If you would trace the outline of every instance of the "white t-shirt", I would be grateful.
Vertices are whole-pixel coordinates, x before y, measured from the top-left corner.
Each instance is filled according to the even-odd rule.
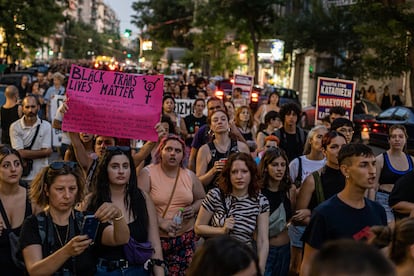
[[[303,155],[299,157],[292,160],[289,165],[289,170],[292,181],[295,181],[296,177],[298,176],[299,164],[298,158],[301,158],[302,164],[302,183],[308,175],[317,170],[318,170],[324,166],[326,162],[325,158],[321,160],[311,160],[306,157],[306,155]]]
[[[31,141],[36,138],[32,147],[31,150],[39,150],[43,148],[52,148],[51,130],[51,126],[49,122],[45,120],[41,120],[38,118],[36,123],[32,126],[26,126],[24,123],[24,115],[22,118],[14,122],[10,127],[10,131],[11,145],[14,149],[19,150],[23,149],[26,147],[30,146]],[[33,159],[33,168],[29,175],[22,178],[23,180],[30,181],[34,178],[41,169],[49,164],[48,157],[42,157],[44,158]],[[37,137],[34,137],[37,127],[40,123],[39,131]]]

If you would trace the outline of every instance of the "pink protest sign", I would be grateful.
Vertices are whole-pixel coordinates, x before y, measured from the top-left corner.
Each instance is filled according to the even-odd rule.
[[[84,132],[122,138],[138,139],[156,141],[158,137],[154,127],[160,119],[162,103],[163,89],[163,75],[150,75],[146,76],[116,72],[98,70],[81,67],[73,64],[72,66],[66,90],[68,99],[67,103],[69,108],[68,112],[65,114],[62,126],[63,131]]]

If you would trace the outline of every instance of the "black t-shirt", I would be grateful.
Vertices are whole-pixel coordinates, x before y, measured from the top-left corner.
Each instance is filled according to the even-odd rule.
[[[61,240],[66,238],[67,228],[69,226],[60,226],[56,225],[56,229],[49,229],[54,227],[52,223],[46,222],[44,231],[46,235],[46,237],[43,243],[39,232],[39,223],[36,215],[31,215],[24,221],[21,232],[20,237],[21,248],[23,249],[28,246],[36,244],[42,245],[42,250],[46,247],[51,251],[51,255],[62,247],[57,234],[58,231]],[[69,258],[58,271],[62,271],[64,269],[74,272],[78,275],[94,275],[97,261],[93,253],[93,246],[91,246],[81,254],[73,258]],[[74,233],[68,235],[67,241],[69,241],[75,236],[80,234],[80,232],[77,221],[74,224]],[[53,244],[48,245],[48,235],[53,235]],[[46,216],[46,221],[51,219],[50,216]],[[39,214],[45,216],[45,213]],[[43,256],[44,258],[48,256]]]
[[[325,242],[332,240],[343,239],[351,239],[364,241],[367,240],[370,234],[370,227],[376,225],[388,225],[384,208],[377,203],[368,199],[364,198],[365,202],[365,206],[359,210],[346,204],[335,195],[315,208],[310,221],[303,235],[303,241],[307,243],[312,247],[319,250]]]
[[[5,108],[1,105],[1,118],[0,116],[1,121],[1,125],[2,133],[1,140],[3,144],[11,144],[9,131],[11,124],[19,119],[18,108],[19,106],[16,104],[14,107],[10,108]]]
[[[402,201],[406,201],[412,203],[414,203],[414,171],[411,171],[397,180],[389,197],[389,206],[393,206],[398,203]],[[394,210],[394,214],[397,219],[401,219],[409,216],[409,214],[405,214],[399,213]]]
[[[324,196],[325,200],[330,198],[344,189],[345,185],[345,178],[339,169],[334,169],[328,166],[325,166],[322,173],[320,177]],[[311,199],[308,206],[308,209],[312,210],[320,204],[317,199],[316,188],[312,194]]]
[[[190,114],[184,118],[185,123],[189,134],[193,134],[197,132],[201,126],[205,125],[207,120],[207,118],[204,114],[203,116],[198,118],[193,115],[195,114]],[[191,145],[193,138],[187,138],[186,141],[185,140],[187,146],[191,146]]]
[[[286,221],[289,221],[292,216],[292,211],[291,202],[287,195],[288,192],[284,192],[280,191],[272,192],[266,188],[262,190],[262,194],[268,199],[270,206],[270,214],[271,214],[279,207],[283,200],[283,205],[285,210],[286,216]]]
[[[289,162],[290,162],[294,159],[302,155],[303,155],[303,149],[305,141],[306,138],[304,133],[303,130],[297,127],[296,129],[296,133],[294,134],[290,134],[285,132],[285,131],[283,127],[275,131],[275,135],[280,139],[280,143],[279,147],[284,150],[287,155]]]

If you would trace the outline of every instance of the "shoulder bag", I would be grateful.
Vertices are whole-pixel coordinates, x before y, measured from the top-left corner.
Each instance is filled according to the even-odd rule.
[[[24,177],[29,175],[33,168],[33,160],[28,158],[22,158],[22,165],[23,171],[22,176]],[[40,127],[41,123],[37,126],[35,134],[29,146],[24,148],[26,150],[31,150],[32,146],[33,146],[38,134]]]

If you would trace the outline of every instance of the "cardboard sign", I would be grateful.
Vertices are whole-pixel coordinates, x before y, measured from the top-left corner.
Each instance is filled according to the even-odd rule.
[[[195,100],[193,99],[175,99],[175,112],[179,117],[183,118],[193,113],[193,109]]]
[[[319,77],[318,79],[317,92],[317,96],[315,118],[315,123],[317,120],[321,120],[327,115],[329,115],[329,111],[331,107],[337,106],[341,106],[345,108],[346,112],[345,116],[349,119],[352,120],[353,109],[354,105],[354,97],[356,85],[356,82],[348,80]]]
[[[241,88],[242,89],[242,93],[243,99],[237,99],[239,100],[232,99],[232,100],[236,107],[239,107],[243,105],[247,105],[250,101],[252,88],[253,88],[254,81],[254,77],[253,76],[245,75],[235,74],[234,79],[233,90],[237,87]]]
[[[122,138],[137,139],[155,141],[159,138],[154,128],[157,122],[159,122],[162,108],[163,84],[163,75],[140,75],[91,69],[73,65],[72,66],[67,86],[67,102],[69,109],[64,118],[62,127],[63,131],[84,132]]]

